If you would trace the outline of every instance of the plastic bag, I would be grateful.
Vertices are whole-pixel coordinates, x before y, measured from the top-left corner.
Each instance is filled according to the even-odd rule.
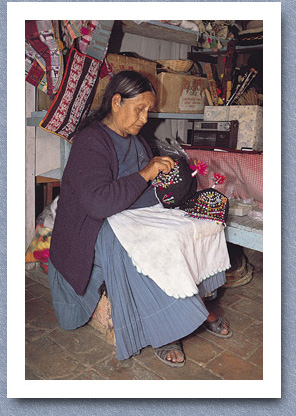
[[[185,151],[180,145],[177,140],[168,138],[164,139],[166,140],[162,140],[156,139],[155,144],[159,152],[160,156],[169,156],[174,159],[185,158],[188,162],[190,159],[188,155]]]
[[[59,197],[58,195],[52,202],[45,207],[41,214],[39,214],[38,218],[37,216],[36,225],[42,225],[47,228],[53,229],[56,214],[57,204]]]
[[[253,210],[248,213],[248,217],[253,220],[263,221],[263,211],[262,211]]]

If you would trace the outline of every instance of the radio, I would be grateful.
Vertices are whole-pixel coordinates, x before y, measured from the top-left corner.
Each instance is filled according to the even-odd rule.
[[[187,143],[192,145],[205,146],[209,147],[210,146],[236,149],[237,145],[238,131],[239,123],[236,119],[231,121],[192,121],[193,125],[191,130],[188,130]]]

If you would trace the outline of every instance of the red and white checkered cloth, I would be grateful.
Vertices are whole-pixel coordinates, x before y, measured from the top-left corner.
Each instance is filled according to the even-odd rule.
[[[197,175],[198,181],[198,189],[204,189],[213,186],[214,181],[211,179],[214,173],[225,175],[227,179],[222,185],[217,185],[216,189],[227,196],[228,198],[232,197],[244,200],[253,200],[258,204],[259,208],[263,208],[263,154],[255,154],[214,151],[195,149],[191,149],[186,147],[185,150],[190,158],[191,162],[201,160],[208,165],[208,174],[205,176]]]

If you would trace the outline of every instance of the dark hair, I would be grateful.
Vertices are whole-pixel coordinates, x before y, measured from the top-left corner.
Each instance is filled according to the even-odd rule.
[[[135,71],[125,70],[120,72],[113,76],[108,84],[103,97],[101,105],[98,110],[94,111],[91,115],[87,117],[80,127],[79,130],[89,124],[92,120],[97,120],[101,121],[111,112],[112,106],[112,99],[115,94],[120,94],[122,99],[122,100],[136,97],[138,95],[145,92],[151,92],[156,93],[154,87],[147,78],[143,75]]]

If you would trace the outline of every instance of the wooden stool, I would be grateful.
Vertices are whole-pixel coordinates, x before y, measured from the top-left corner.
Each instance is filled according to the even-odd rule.
[[[36,176],[36,183],[41,184],[43,184],[44,202],[44,207],[50,203],[53,199],[53,188],[60,187],[60,180],[55,178],[51,178],[42,176]]]
[[[116,345],[115,335],[111,313],[111,306],[107,293],[103,292],[101,297],[95,310],[89,322],[90,325],[104,334],[107,342],[112,345]]]

